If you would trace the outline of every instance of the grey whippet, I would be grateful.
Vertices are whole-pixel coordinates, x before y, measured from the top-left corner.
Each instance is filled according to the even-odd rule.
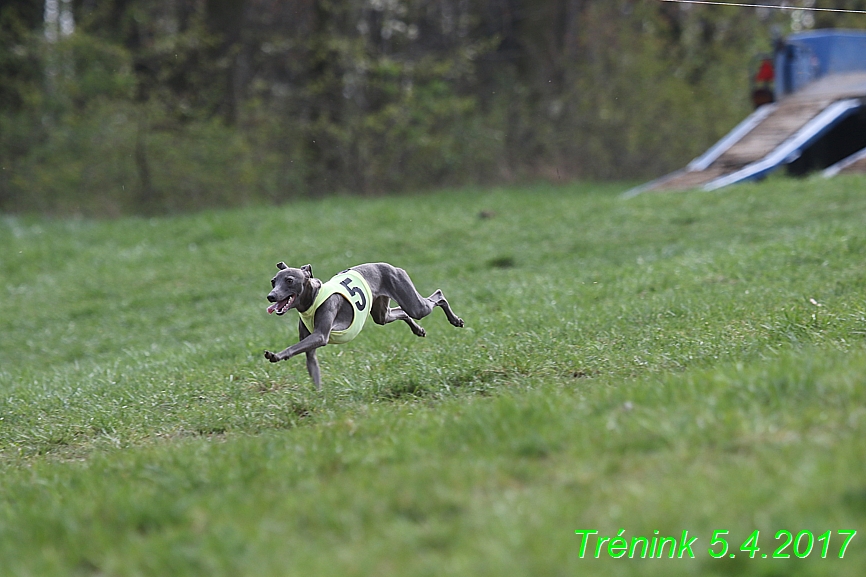
[[[455,315],[441,291],[437,290],[429,297],[425,298],[420,295],[406,272],[387,263],[373,263],[357,265],[340,273],[325,283],[313,277],[311,266],[306,264],[300,268],[288,267],[283,261],[276,264],[279,271],[271,281],[273,290],[267,295],[267,300],[272,303],[267,312],[282,315],[294,307],[301,315],[299,322],[299,342],[278,353],[265,351],[264,355],[270,362],[278,362],[305,352],[307,369],[318,390],[322,389],[316,349],[330,343],[338,344],[350,341],[362,328],[368,312],[377,324],[384,325],[397,320],[406,322],[414,334],[420,337],[426,336],[426,331],[415,322],[429,315],[435,306],[441,307],[454,327],[464,327],[464,321]],[[392,298],[399,305],[395,308],[389,307]]]

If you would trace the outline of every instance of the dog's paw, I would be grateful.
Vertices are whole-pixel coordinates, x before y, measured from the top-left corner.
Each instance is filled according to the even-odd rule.
[[[273,363],[277,362],[280,360],[276,354],[266,350],[265,352],[264,350],[264,355],[266,359]]]
[[[453,326],[460,328],[464,328],[465,324],[462,318],[456,317],[454,321],[452,321]]]

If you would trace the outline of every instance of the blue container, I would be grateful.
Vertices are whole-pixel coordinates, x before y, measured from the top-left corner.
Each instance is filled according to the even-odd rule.
[[[802,89],[805,85],[826,75],[861,71],[866,72],[866,31],[854,30],[819,30],[789,35],[777,49],[775,57],[775,67],[777,72],[776,85],[776,99]]]

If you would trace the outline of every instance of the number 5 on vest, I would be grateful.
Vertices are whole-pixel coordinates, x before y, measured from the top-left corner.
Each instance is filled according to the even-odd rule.
[[[360,296],[360,302],[356,301],[354,303],[356,307],[359,311],[364,311],[367,303],[366,298],[363,292],[360,288],[350,286],[351,284],[352,278],[345,278],[340,284],[346,288],[352,296]]]

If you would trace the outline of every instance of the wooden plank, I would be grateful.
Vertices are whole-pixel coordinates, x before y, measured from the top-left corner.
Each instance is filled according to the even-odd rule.
[[[796,99],[792,98],[780,103],[778,109],[717,160],[718,164],[735,169],[756,161],[764,157],[793,135],[833,101],[825,99]]]

